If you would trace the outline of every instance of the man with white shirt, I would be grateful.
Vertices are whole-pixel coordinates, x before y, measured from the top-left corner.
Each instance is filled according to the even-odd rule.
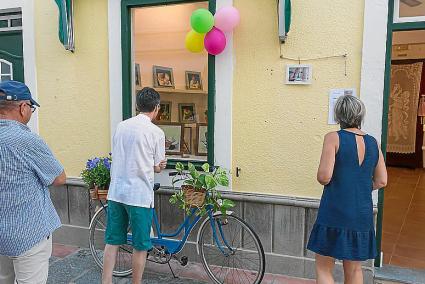
[[[160,94],[153,89],[145,87],[137,94],[136,103],[139,115],[121,122],[118,126],[113,139],[112,152],[113,161],[111,171],[111,181],[108,195],[107,226],[105,237],[104,263],[102,280],[102,284],[112,284],[112,274],[119,246],[127,243],[127,230],[129,223],[132,231],[133,254],[132,258],[133,278],[132,283],[141,283],[142,276],[146,261],[147,253],[152,247],[150,237],[152,218],[152,209],[154,205],[154,172],[158,173],[166,167],[165,152],[165,136],[163,131],[151,122],[156,118],[160,107]]]

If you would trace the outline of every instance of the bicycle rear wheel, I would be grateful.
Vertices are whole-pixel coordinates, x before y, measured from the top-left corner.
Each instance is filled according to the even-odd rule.
[[[104,242],[106,228],[107,224],[107,205],[97,211],[91,221],[89,231],[89,245],[91,253],[97,265],[103,270],[103,254],[105,246],[105,240]],[[132,253],[133,249],[130,243],[123,245],[119,246],[119,248],[113,273],[114,276],[120,276],[122,277],[130,275],[132,272]]]
[[[202,225],[198,244],[200,251],[202,263],[209,277],[216,283],[241,284],[254,284],[261,283],[264,276],[265,266],[265,254],[261,243],[257,235],[249,225],[239,217],[231,215],[224,216],[220,214],[213,217],[213,226],[210,218]],[[213,233],[214,227],[218,240],[218,244],[215,239]]]

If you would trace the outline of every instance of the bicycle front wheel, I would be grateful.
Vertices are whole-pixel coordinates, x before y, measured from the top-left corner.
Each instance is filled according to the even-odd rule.
[[[243,220],[236,216],[230,215],[224,216],[221,214],[213,216],[212,220],[209,218],[200,229],[200,238],[198,244],[200,251],[202,263],[209,277],[216,283],[220,283],[237,284],[241,283],[248,284],[254,284],[261,283],[264,275],[265,267],[265,254],[261,243],[257,235],[251,227]]]
[[[89,247],[92,255],[97,265],[103,270],[103,254],[105,246],[105,235],[107,223],[107,205],[106,205],[98,210],[95,214],[90,224],[89,233]],[[113,275],[122,277],[130,275],[132,272],[132,248],[131,244],[126,244],[124,245],[120,245],[118,251],[115,266],[113,271]]]

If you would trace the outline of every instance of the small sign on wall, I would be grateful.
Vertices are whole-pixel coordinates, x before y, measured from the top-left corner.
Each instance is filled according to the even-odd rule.
[[[337,124],[334,118],[334,109],[336,102],[338,98],[344,95],[351,95],[356,96],[356,92],[355,88],[351,88],[347,89],[334,89],[330,90],[329,97],[329,105],[328,120],[328,124],[333,125]]]
[[[287,65],[286,68],[286,84],[311,84],[312,72],[312,66],[310,65]]]

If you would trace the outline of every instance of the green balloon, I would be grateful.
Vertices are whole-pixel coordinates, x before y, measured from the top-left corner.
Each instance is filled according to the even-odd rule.
[[[192,13],[191,18],[191,25],[192,29],[199,33],[203,34],[209,32],[212,28],[214,24],[214,18],[212,14],[209,10],[205,9],[198,9]]]

